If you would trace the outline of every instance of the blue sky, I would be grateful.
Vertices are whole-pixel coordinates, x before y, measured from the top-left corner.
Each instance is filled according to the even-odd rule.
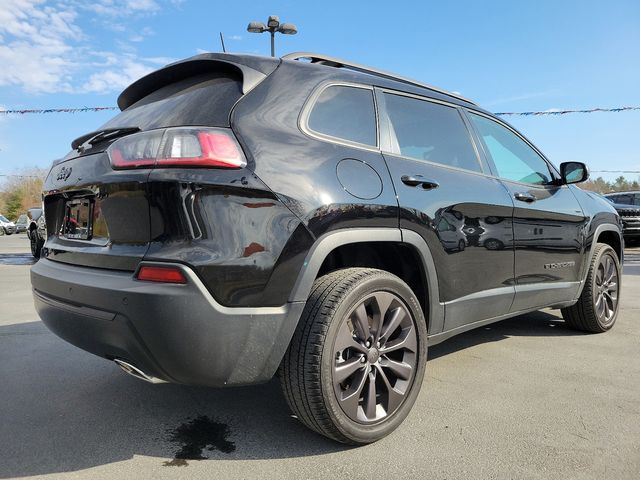
[[[290,1],[104,0],[2,0],[0,7],[0,109],[112,106],[123,86],[165,63],[206,51],[220,51],[218,32],[224,32],[228,51],[269,54],[268,36],[246,33],[246,24],[252,20],[265,21],[269,14],[280,14],[280,20],[297,24],[299,35],[277,37],[277,54],[303,50],[325,53],[382,68],[460,93],[492,111],[515,111],[640,105],[640,4],[637,0],[583,1],[378,1],[354,2],[326,0],[319,2]],[[568,159],[585,161],[594,170],[640,170],[640,111],[507,118],[557,164]],[[0,116],[0,174],[15,173],[26,167],[47,167],[53,159],[66,155],[71,139],[95,129],[111,117],[115,112],[96,113]],[[625,174],[636,179],[640,174]]]

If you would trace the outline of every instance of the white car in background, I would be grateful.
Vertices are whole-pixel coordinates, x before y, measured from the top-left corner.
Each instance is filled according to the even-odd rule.
[[[14,222],[9,221],[7,218],[0,214],[0,235],[6,235],[4,234],[10,235],[14,233],[15,233],[16,229]]]

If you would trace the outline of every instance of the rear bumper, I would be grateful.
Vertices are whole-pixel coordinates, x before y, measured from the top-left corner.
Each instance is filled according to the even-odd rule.
[[[194,385],[216,386],[253,384],[269,380],[275,372],[292,336],[305,302],[289,303],[281,307],[247,308],[228,308],[217,303],[191,269],[179,265],[189,282],[184,285],[136,281],[130,273],[73,266],[42,259],[31,268],[31,279],[36,309],[42,320],[52,332],[72,344],[104,358],[125,360],[150,375],[170,382]]]

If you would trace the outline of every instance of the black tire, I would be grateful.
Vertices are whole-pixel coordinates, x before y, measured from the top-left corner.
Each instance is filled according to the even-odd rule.
[[[296,330],[280,367],[279,374],[284,394],[291,409],[300,421],[312,430],[342,443],[357,445],[372,443],[386,436],[399,426],[411,409],[419,392],[425,372],[427,328],[422,310],[412,290],[399,278],[385,271],[363,268],[350,268],[330,273],[316,280]],[[339,369],[347,366],[347,362],[358,369],[345,380],[338,380]],[[367,328],[372,345],[359,339],[361,328]],[[404,369],[411,366],[398,377],[389,369],[400,366]],[[339,398],[344,387],[346,392],[355,391],[354,396],[346,395],[351,401]],[[357,345],[356,351],[350,346],[335,354],[345,341],[345,331],[348,345]],[[371,410],[367,399],[375,399]],[[354,411],[365,419],[354,419]],[[358,318],[365,318],[365,323],[358,323]],[[344,409],[348,402],[350,410]]]
[[[486,249],[491,250],[500,250],[504,248],[504,243],[497,239],[491,238],[487,240],[486,240],[484,244]]]
[[[586,332],[599,333],[605,332],[611,329],[615,323],[618,314],[621,277],[618,257],[614,249],[607,244],[597,243],[589,267],[586,282],[578,302],[572,306],[562,309],[562,314],[565,321],[572,328]]]
[[[39,259],[41,254],[41,250],[44,242],[40,238],[37,232],[37,230],[33,230],[29,236],[30,242],[31,253],[34,258]]]

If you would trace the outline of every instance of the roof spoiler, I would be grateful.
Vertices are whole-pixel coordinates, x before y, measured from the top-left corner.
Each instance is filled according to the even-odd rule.
[[[227,71],[240,75],[242,79],[242,91],[245,95],[275,70],[279,63],[279,59],[268,59],[257,57],[210,53],[206,53],[170,64],[139,79],[127,87],[118,97],[117,103],[120,110],[124,110],[154,91],[164,86],[198,74],[216,71]]]

